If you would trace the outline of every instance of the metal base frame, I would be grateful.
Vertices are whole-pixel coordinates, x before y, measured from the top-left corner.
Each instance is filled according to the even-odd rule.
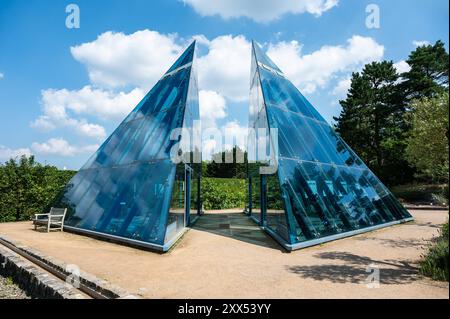
[[[412,221],[415,219],[411,217],[378,225],[356,230],[324,237],[303,242],[292,244],[289,243],[284,239],[276,233],[269,227],[260,225],[260,221],[253,216],[249,215],[250,219],[251,219],[260,226],[260,228],[266,232],[274,239],[283,247],[287,250],[290,251],[296,250],[313,246],[328,242],[345,238],[360,234],[365,233],[384,228]]]

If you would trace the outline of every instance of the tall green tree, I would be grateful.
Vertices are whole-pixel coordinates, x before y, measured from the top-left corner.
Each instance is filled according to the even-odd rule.
[[[449,167],[449,94],[446,92],[438,96],[430,98],[424,98],[420,100],[415,100],[412,104],[412,109],[409,115],[411,119],[412,125],[411,133],[408,142],[408,146],[406,150],[407,157],[411,164],[418,168],[423,178],[427,177],[436,182],[448,181]]]
[[[445,91],[448,89],[449,63],[449,56],[442,41],[438,41],[433,45],[426,45],[416,48],[409,56],[406,62],[411,66],[411,70],[401,75],[405,80],[402,84],[406,97],[409,101],[426,97],[432,97]]]
[[[335,129],[343,138],[382,180],[387,183],[393,183],[404,182],[411,178],[412,172],[404,158],[404,151],[406,147],[406,138],[407,124],[404,118],[405,106],[402,93],[399,89],[398,84],[399,77],[392,61],[368,63],[361,72],[353,73],[352,77],[351,86],[346,99],[340,102],[342,110],[339,116],[334,118],[336,122]]]

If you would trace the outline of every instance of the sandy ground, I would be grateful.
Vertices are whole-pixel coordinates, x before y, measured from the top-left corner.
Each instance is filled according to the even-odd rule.
[[[120,286],[134,294],[149,298],[449,298],[449,283],[435,282],[417,275],[417,262],[431,238],[438,234],[438,227],[447,219],[448,211],[411,211],[415,221],[289,253],[284,250],[243,214],[231,211],[220,212],[210,212],[200,218],[194,227],[187,232],[171,251],[165,254],[149,252],[69,233],[53,232],[49,234],[32,230],[31,222],[0,224],[0,234],[62,261],[78,265],[81,269]],[[369,265],[380,270],[380,284],[378,288],[369,288],[366,281],[369,274],[366,270]]]

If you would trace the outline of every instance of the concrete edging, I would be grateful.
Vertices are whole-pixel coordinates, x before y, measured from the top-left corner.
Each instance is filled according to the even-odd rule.
[[[57,299],[85,299],[85,297],[76,290],[65,285],[59,280],[54,278],[44,271],[40,269],[24,258],[12,251],[4,248],[0,245],[0,273],[8,277],[12,277],[14,281],[32,297],[36,298]]]
[[[127,298],[138,298],[125,290],[104,280],[98,278],[90,274],[83,271],[80,271],[78,275],[80,283],[84,286],[95,292],[99,295],[106,299]],[[25,279],[25,283],[29,281],[32,286],[31,287],[26,283],[24,287],[34,289],[33,278],[30,279],[31,275],[24,274],[22,269],[24,268],[23,264],[27,264],[27,270],[32,267],[39,271],[41,276],[50,276],[45,272],[40,270],[27,260],[16,253],[11,253],[0,246],[0,261],[2,264],[6,261],[6,265],[9,270],[8,275],[10,275],[20,283]],[[56,272],[58,272],[66,276],[72,275],[69,265],[65,263],[44,255],[36,250],[25,246],[19,245],[3,236],[0,236],[0,243],[4,242],[18,251],[35,259],[49,267]],[[63,294],[56,294],[62,298],[71,297],[71,295]],[[44,294],[43,298],[50,298],[54,295],[51,293],[49,294]],[[52,279],[60,285],[56,279]],[[22,279],[19,277],[25,277]]]

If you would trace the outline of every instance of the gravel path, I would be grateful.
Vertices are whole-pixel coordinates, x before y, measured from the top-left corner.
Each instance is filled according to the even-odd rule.
[[[77,265],[80,269],[126,289],[131,293],[146,298],[341,298],[345,299],[356,298],[418,298],[449,298],[449,283],[435,282],[419,275],[417,263],[432,238],[439,234],[439,227],[448,219],[448,211],[411,210],[415,222],[398,225],[288,253],[243,214],[233,210],[216,212],[208,210],[180,240],[174,249],[165,254],[154,253],[66,232],[47,233],[34,231],[31,222],[0,223],[0,233],[14,241],[68,264]],[[368,285],[368,279],[378,279],[379,286]]]
[[[11,279],[6,278],[2,276],[0,276],[0,299],[30,299],[30,297],[26,295],[26,293],[13,283]]]

